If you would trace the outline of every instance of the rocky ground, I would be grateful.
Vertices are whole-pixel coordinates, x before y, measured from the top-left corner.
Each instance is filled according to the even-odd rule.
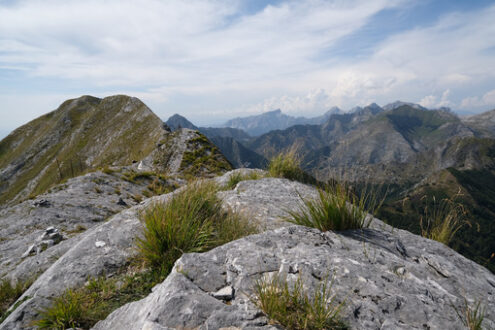
[[[300,197],[308,198],[316,196],[316,189],[284,179],[264,178],[259,180],[242,181],[232,190],[219,192],[225,207],[241,213],[260,226],[262,233],[243,238],[202,254],[185,254],[177,261],[171,274],[144,299],[125,305],[97,324],[95,329],[154,329],[187,328],[213,329],[230,327],[245,328],[275,328],[253,302],[254,282],[260,278],[281,274],[291,281],[301,278],[306,288],[313,292],[320,282],[332,277],[333,281],[332,289],[338,301],[345,302],[341,317],[354,329],[464,329],[456,310],[463,310],[466,301],[470,304],[481,302],[486,309],[484,327],[495,327],[495,276],[481,266],[463,257],[444,245],[383,224],[380,220],[374,219],[370,229],[323,233],[317,230],[288,224],[283,219],[287,211],[300,207]],[[109,197],[106,207],[118,212],[103,223],[97,222],[85,231],[46,250],[67,244],[58,253],[59,258],[49,266],[19,300],[23,303],[0,325],[0,329],[22,329],[37,317],[38,311],[66,289],[82,286],[88,278],[105,274],[109,276],[136,256],[135,241],[142,228],[138,213],[154,202],[166,202],[174,193],[149,198],[137,205],[125,209],[117,204],[116,196]],[[31,240],[41,235],[51,223],[43,223]],[[91,212],[77,220],[86,225],[91,222]],[[224,185],[233,171],[215,180]],[[55,224],[65,234],[61,221]],[[32,210],[43,209],[43,205],[33,206]],[[25,253],[24,248],[18,247],[19,254]],[[92,200],[88,198],[78,209]],[[23,246],[29,246],[27,239]]]

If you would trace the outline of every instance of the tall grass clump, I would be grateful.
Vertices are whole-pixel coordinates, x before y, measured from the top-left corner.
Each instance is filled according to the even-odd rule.
[[[422,236],[442,243],[446,245],[450,243],[457,232],[468,222],[463,219],[467,212],[461,203],[456,202],[456,198],[460,196],[460,192],[450,198],[441,199],[439,203],[434,196],[432,202],[427,204],[424,210],[424,214],[420,219],[421,234]]]
[[[300,164],[300,160],[295,151],[291,149],[291,151],[284,153],[280,153],[271,159],[268,165],[268,172],[271,177],[285,178],[293,181],[297,181],[305,183],[315,184],[316,180],[302,170]]]
[[[29,288],[33,281],[32,280],[21,282],[23,281],[19,281],[13,286],[9,280],[4,279],[0,283],[0,323],[9,315],[8,310],[13,303]]]
[[[298,278],[294,285],[289,285],[288,281],[279,275],[276,275],[270,278],[262,278],[255,283],[255,295],[254,302],[268,317],[270,321],[278,324],[288,329],[345,329],[349,328],[340,319],[340,313],[343,303],[338,304],[334,296],[331,292],[331,283],[324,281],[317,287],[313,296],[310,296],[306,290],[304,290],[301,278]]]
[[[53,305],[49,308],[40,311],[41,320],[35,321],[34,325],[42,329],[62,329],[75,328],[80,326],[79,319],[83,316],[82,300],[82,296],[72,290],[66,290],[63,295],[54,300]]]
[[[214,183],[200,182],[193,183],[184,190],[176,194],[166,203],[157,203],[144,212],[142,218],[144,225],[144,231],[142,237],[138,241],[138,247],[144,262],[152,268],[164,272],[168,272],[176,261],[183,253],[192,252],[202,252],[230,241],[255,232],[256,228],[245,220],[222,209],[221,202],[216,196],[218,188]]]
[[[289,216],[287,220],[295,224],[316,228],[322,231],[327,231],[331,230],[335,231],[353,229],[367,228],[371,224],[372,218],[368,216],[368,213],[374,213],[381,204],[372,193],[363,192],[357,196],[348,185],[337,183],[327,185],[327,189],[319,189],[317,199],[303,199],[303,205],[296,211],[289,211]]]

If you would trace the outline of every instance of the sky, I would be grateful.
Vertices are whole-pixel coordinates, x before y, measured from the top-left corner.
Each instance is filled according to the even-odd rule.
[[[319,115],[334,106],[346,109],[375,102],[382,105],[398,100],[417,103],[430,108],[446,106],[465,115],[495,109],[495,2],[483,0],[458,1],[452,0],[296,0],[292,1],[244,0],[83,0],[0,0],[0,139],[19,126],[58,107],[64,100],[85,95],[104,96],[125,94],[138,97],[163,119],[179,112],[197,125],[214,125],[233,117],[257,114],[279,108],[285,113],[306,116]]]

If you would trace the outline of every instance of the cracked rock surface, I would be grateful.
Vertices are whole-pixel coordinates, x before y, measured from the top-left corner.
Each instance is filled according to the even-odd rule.
[[[339,233],[329,232],[323,233],[317,230],[299,226],[290,226],[247,237],[230,243],[203,254],[186,254],[176,262],[173,273],[145,299],[124,306],[96,325],[95,329],[114,329],[128,327],[134,329],[151,329],[184,328],[216,329],[233,326],[243,328],[273,328],[252,302],[254,284],[259,278],[280,272],[293,282],[300,276],[305,287],[314,290],[322,280],[333,276],[332,290],[339,302],[345,301],[342,317],[353,329],[464,329],[453,306],[461,310],[465,299],[469,301],[483,301],[486,307],[485,326],[495,326],[495,278],[487,270],[439,243],[422,238],[401,230],[391,232],[372,229],[350,231]],[[224,290],[234,294],[227,300],[217,293]]]
[[[455,309],[462,311],[466,299],[471,305],[479,301],[486,308],[484,327],[495,327],[495,276],[483,267],[467,259],[440,243],[423,238],[405,231],[391,228],[375,218],[370,229],[323,233],[317,230],[288,224],[277,219],[289,210],[299,207],[299,195],[307,197],[316,196],[316,189],[283,179],[263,178],[265,179],[241,181],[232,191],[219,192],[225,207],[244,214],[267,231],[232,242],[205,253],[185,254],[177,261],[171,274],[144,299],[123,306],[95,325],[95,329],[158,329],[181,328],[215,329],[233,327],[251,329],[259,328],[270,329],[276,328],[253,303],[254,284],[258,279],[280,273],[292,282],[300,278],[311,293],[323,281],[333,277],[332,291],[339,302],[345,302],[341,317],[354,329],[464,329]],[[22,329],[37,317],[37,310],[47,305],[52,297],[60,295],[66,288],[73,288],[83,285],[88,277],[111,273],[135,256],[135,240],[142,228],[138,213],[155,201],[166,202],[174,193],[151,198],[112,217],[106,222],[98,225],[79,235],[77,240],[20,298],[29,297],[0,325],[0,329]],[[226,183],[232,171],[215,180]],[[63,241],[54,247],[67,243]]]

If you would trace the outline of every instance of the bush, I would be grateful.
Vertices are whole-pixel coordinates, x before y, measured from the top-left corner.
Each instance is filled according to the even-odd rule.
[[[463,218],[466,212],[462,204],[455,201],[459,194],[459,193],[452,197],[441,199],[438,204],[434,196],[431,204],[426,206],[424,210],[424,214],[420,219],[421,234],[422,236],[442,243],[446,245],[450,243],[457,232],[463,225],[467,223]]]
[[[316,184],[316,180],[312,177],[303,171],[300,166],[300,160],[296,155],[295,151],[290,151],[286,153],[280,153],[276,156],[271,159],[268,166],[268,171],[271,177],[285,178],[294,181],[298,181],[303,183]]]
[[[343,303],[337,304],[334,297],[331,293],[331,283],[325,281],[317,288],[312,298],[303,288],[303,284],[301,278],[296,281],[293,286],[289,286],[287,280],[280,277],[280,275],[276,275],[269,279],[263,278],[257,281],[255,285],[255,297],[254,302],[269,318],[273,322],[277,323],[288,329],[345,329],[349,328],[340,320],[339,314]]]
[[[329,186],[325,190],[319,189],[317,200],[309,199],[303,200],[303,204],[298,211],[289,211],[289,216],[287,220],[295,224],[316,228],[322,231],[334,230],[335,231],[342,230],[368,228],[372,219],[368,216],[368,212],[375,212],[379,205],[376,201],[373,194],[363,193],[357,196],[347,185],[337,183]]]
[[[151,271],[147,271],[131,275],[122,274],[109,278],[102,277],[90,280],[86,286],[75,290],[68,289],[60,296],[54,299],[51,305],[47,308],[40,311],[41,318],[32,324],[42,328],[65,329],[71,327],[75,327],[87,329],[91,328],[100,320],[104,319],[113,311],[124,304],[144,298],[151,292],[152,287],[164,280],[164,275]]]

